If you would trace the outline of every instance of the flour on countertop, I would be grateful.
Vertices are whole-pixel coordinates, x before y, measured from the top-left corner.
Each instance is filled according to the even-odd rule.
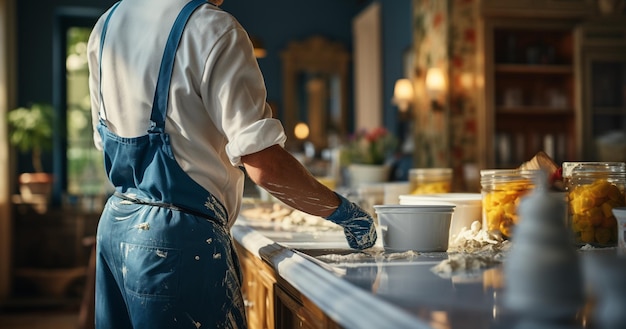
[[[442,261],[431,269],[435,273],[441,276],[448,277],[458,273],[463,273],[467,274],[481,269],[491,267],[501,263],[506,254],[510,248],[511,244],[508,240],[504,240],[501,235],[482,230],[480,222],[476,221],[471,224],[470,229],[464,228],[460,232],[449,245],[448,252],[448,259]]]
[[[316,257],[318,259],[325,262],[338,264],[343,263],[356,263],[374,259],[378,262],[397,260],[410,260],[418,257],[419,253],[411,250],[403,252],[388,253],[381,248],[373,248],[368,250],[346,254],[328,254]]]
[[[338,225],[321,217],[308,214],[304,212],[298,210],[294,210],[286,216],[282,218],[281,223],[283,227],[313,227],[317,229],[330,230],[342,230],[341,226]]]
[[[600,251],[613,252],[619,247],[615,246],[609,246],[611,247],[603,246],[596,246],[589,244],[585,244],[578,249],[581,251]]]
[[[286,206],[278,203],[274,203],[270,206],[258,206],[251,208],[242,210],[241,215],[248,220],[252,222],[266,222],[273,223],[276,228],[287,229],[297,232],[341,231],[342,227],[321,217],[312,215],[306,213]]]
[[[457,253],[455,254],[450,254],[448,259],[442,261],[430,270],[443,277],[450,277],[459,273],[468,275],[475,271],[494,266],[502,262],[492,255],[484,254]]]
[[[579,249],[583,251],[588,250],[592,250],[597,249],[597,248],[590,244],[586,244],[584,245]]]
[[[500,234],[486,231],[481,229],[482,224],[478,221],[476,221],[471,224],[470,230],[464,227],[449,245],[448,253],[477,253],[481,252],[498,253],[507,251],[510,247],[510,243],[508,240],[504,240]]]

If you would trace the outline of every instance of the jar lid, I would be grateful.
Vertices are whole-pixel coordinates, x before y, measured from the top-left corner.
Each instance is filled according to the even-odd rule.
[[[446,213],[450,213],[454,211],[455,205],[451,203],[443,203],[438,204],[430,204],[408,205],[374,205],[375,210],[377,214],[384,213],[439,213],[443,212]]]
[[[411,168],[413,169],[409,169],[409,175],[412,176],[419,176],[436,175],[440,176],[441,175],[451,175],[452,173],[452,168]]]
[[[481,183],[488,184],[494,182],[503,182],[525,180],[533,180],[539,173],[540,175],[541,170],[515,169],[485,169],[480,171]]]
[[[482,201],[482,193],[435,193],[433,194],[428,194],[416,195],[412,194],[399,196],[400,204],[424,204],[436,202],[437,203],[445,202],[450,203],[457,205],[475,205],[480,206]]]
[[[509,175],[520,176],[531,178],[541,171],[540,170],[518,169],[484,169],[480,171],[481,177],[496,176],[505,176]]]
[[[562,178],[570,178],[574,172],[591,172],[614,173],[622,173],[626,172],[626,162],[564,162],[562,166]]]

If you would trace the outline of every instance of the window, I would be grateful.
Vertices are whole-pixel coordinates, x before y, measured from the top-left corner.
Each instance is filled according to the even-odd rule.
[[[94,147],[88,82],[89,76],[87,61],[87,42],[93,26],[105,9],[99,9],[76,7],[63,7],[56,12],[53,42],[53,104],[57,112],[57,121],[54,139],[53,170],[55,178],[53,194],[53,204],[76,205],[80,202],[83,210],[97,210],[100,206],[93,201],[99,201],[113,190],[105,175],[102,156]]]
[[[96,196],[106,194],[108,183],[104,171],[102,154],[94,148],[92,128],[90,98],[88,84],[89,74],[87,63],[87,42],[92,28],[78,27],[70,27],[67,31],[66,76],[67,86],[66,105],[67,149],[66,153],[67,169],[67,188],[66,192],[70,195],[87,196]]]

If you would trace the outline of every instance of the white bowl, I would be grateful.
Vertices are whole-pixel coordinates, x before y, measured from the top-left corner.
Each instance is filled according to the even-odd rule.
[[[441,205],[452,204],[456,206],[453,213],[450,228],[450,241],[453,241],[455,237],[459,234],[464,227],[469,229],[474,221],[482,222],[482,197],[481,193],[442,193],[440,194],[410,195],[403,195],[399,196],[400,204],[405,205]]]
[[[394,252],[411,250],[425,252],[442,251],[446,251],[448,247],[450,225],[455,206],[451,204],[447,205],[374,205],[382,235],[382,242],[385,250]]]

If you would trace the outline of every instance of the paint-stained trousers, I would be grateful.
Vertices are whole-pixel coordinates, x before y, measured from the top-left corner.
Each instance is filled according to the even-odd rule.
[[[226,228],[210,220],[167,208],[137,204],[112,196],[108,201],[99,223],[97,234],[96,291],[96,328],[102,329],[149,328],[246,328],[245,316],[241,288],[241,276],[238,260],[232,244],[232,240]]]

